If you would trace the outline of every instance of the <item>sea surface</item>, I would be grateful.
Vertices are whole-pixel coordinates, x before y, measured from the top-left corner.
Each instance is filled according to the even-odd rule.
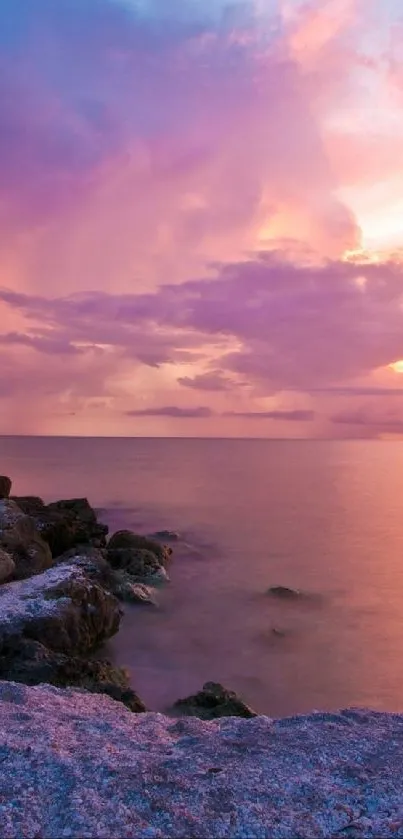
[[[133,686],[151,709],[165,711],[174,700],[199,689],[206,680],[216,680],[237,691],[259,712],[279,717],[316,710],[365,705],[380,710],[403,711],[403,443],[387,441],[355,442],[192,439],[0,438],[0,472],[12,476],[14,494],[40,494],[46,501],[85,495],[113,530],[127,527],[143,533],[167,528],[181,533],[169,571],[172,582],[156,592],[160,607],[128,606],[119,634],[106,644],[104,653],[115,662],[130,668]],[[290,601],[276,600],[266,592],[274,584],[301,589],[304,596]]]

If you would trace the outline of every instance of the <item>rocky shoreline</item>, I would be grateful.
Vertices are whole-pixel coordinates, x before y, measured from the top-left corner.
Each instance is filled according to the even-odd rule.
[[[167,570],[173,551],[167,542],[174,543],[178,535],[170,531],[158,531],[153,538],[122,529],[108,537],[108,527],[97,520],[97,514],[85,498],[65,499],[46,504],[37,496],[16,496],[11,494],[12,484],[10,477],[0,475],[0,679],[35,685],[47,683],[60,688],[79,687],[91,692],[105,693],[135,713],[146,712],[146,707],[130,684],[128,673],[108,661],[92,657],[98,648],[118,631],[123,614],[123,602],[155,606],[155,588],[170,581]],[[196,695],[177,701],[171,711],[175,714],[188,714],[210,719],[226,715],[253,716],[254,712],[234,693],[211,681]]]
[[[168,570],[176,535],[165,530],[148,537],[123,530],[110,535],[86,499],[69,499],[46,504],[39,498],[11,496],[11,479],[0,476],[0,831],[5,839],[113,838],[192,837],[199,839],[283,839],[323,837],[403,837],[403,716],[357,709],[274,720],[254,712],[235,693],[208,681],[199,692],[175,703],[170,716],[150,712],[135,691],[125,670],[92,655],[105,641],[119,631],[125,601],[137,602],[140,608],[153,607],[156,586],[169,582]],[[301,596],[300,592],[277,585],[267,591],[271,596],[285,598]]]

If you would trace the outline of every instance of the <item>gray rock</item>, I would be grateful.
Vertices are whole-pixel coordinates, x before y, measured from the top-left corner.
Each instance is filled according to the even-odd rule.
[[[10,494],[12,483],[11,479],[7,476],[0,476],[0,499],[8,498]]]
[[[184,699],[177,700],[174,704],[174,708],[184,714],[198,717],[205,720],[211,720],[226,716],[235,716],[249,718],[253,717],[257,715],[235,692],[227,690],[221,684],[209,681],[205,683],[201,691]]]
[[[226,718],[209,722],[194,718],[171,719],[161,714],[147,713],[134,716],[121,704],[104,695],[40,685],[33,687],[0,681],[1,775],[1,833],[9,839],[38,836],[54,839],[68,835],[75,839],[85,836],[142,839],[172,839],[176,837],[250,839],[328,839],[342,836],[395,839],[402,833],[403,743],[403,715],[357,710],[312,714],[278,721],[261,715],[252,719]]]
[[[0,589],[0,654],[18,647],[23,637],[39,641],[50,649],[70,655],[79,655],[91,650],[118,631],[122,611],[116,598],[99,583],[100,572],[95,562],[87,557],[78,556],[28,579],[3,584]]]

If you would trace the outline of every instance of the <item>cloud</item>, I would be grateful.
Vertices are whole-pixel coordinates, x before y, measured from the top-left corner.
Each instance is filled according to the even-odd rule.
[[[403,264],[389,261],[381,264],[330,261],[320,266],[295,265],[281,258],[281,254],[261,254],[258,259],[218,266],[215,277],[185,282],[179,285],[163,285],[155,293],[135,294],[90,294],[58,298],[43,298],[0,290],[0,299],[35,324],[35,335],[45,338],[50,327],[55,340],[74,344],[107,345],[122,356],[153,365],[173,363],[195,369],[193,375],[178,376],[180,383],[188,388],[223,390],[232,381],[245,381],[259,387],[262,395],[288,390],[315,392],[336,388],[356,387],[356,380],[403,357]],[[202,371],[203,362],[210,365],[214,362],[214,374]]]
[[[350,426],[358,428],[362,437],[373,436],[379,436],[384,434],[399,435],[403,435],[403,416],[401,414],[394,414],[390,411],[389,414],[381,414],[370,409],[362,408],[352,411],[346,411],[337,413],[330,418],[334,425]]]
[[[310,395],[345,397],[349,398],[354,397],[381,396],[379,397],[399,397],[403,396],[403,387],[398,387],[366,386],[335,386],[331,387],[313,388],[309,390]]]
[[[161,407],[152,407],[141,409],[130,410],[125,412],[126,416],[135,417],[168,417],[177,419],[202,418],[207,418],[213,416],[213,412],[210,408],[202,406],[191,408],[183,408],[175,406],[165,406]]]
[[[292,410],[279,410],[265,411],[244,411],[246,412],[232,411],[226,412],[224,416],[231,417],[254,419],[264,419],[277,421],[296,422],[310,422],[314,420],[315,416],[315,412],[311,410],[296,409]]]
[[[227,391],[237,386],[237,382],[226,377],[219,371],[217,372],[205,373],[197,375],[193,377],[179,377],[177,381],[180,385],[197,390],[201,390],[219,392]]]

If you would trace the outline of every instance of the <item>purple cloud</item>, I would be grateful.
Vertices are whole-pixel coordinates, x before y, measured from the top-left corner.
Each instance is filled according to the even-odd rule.
[[[213,416],[213,412],[210,408],[202,406],[191,408],[182,408],[175,406],[162,406],[164,407],[149,408],[125,411],[125,416],[136,417],[156,417],[185,418],[207,418]]]
[[[314,411],[311,410],[296,409],[292,410],[282,410],[242,412],[233,411],[225,412],[224,416],[231,417],[258,419],[265,419],[278,421],[303,422],[308,422],[313,421],[316,415]]]
[[[223,376],[221,372],[216,372],[200,374],[193,377],[179,377],[177,381],[181,385],[185,387],[197,390],[208,391],[221,392],[230,390],[238,384],[235,381]]]
[[[358,427],[361,431],[362,436],[378,436],[381,434],[395,434],[399,435],[403,433],[403,418],[400,413],[397,415],[391,412],[387,414],[379,414],[368,408],[360,408],[356,410],[340,412],[331,417],[332,423],[336,425]]]

